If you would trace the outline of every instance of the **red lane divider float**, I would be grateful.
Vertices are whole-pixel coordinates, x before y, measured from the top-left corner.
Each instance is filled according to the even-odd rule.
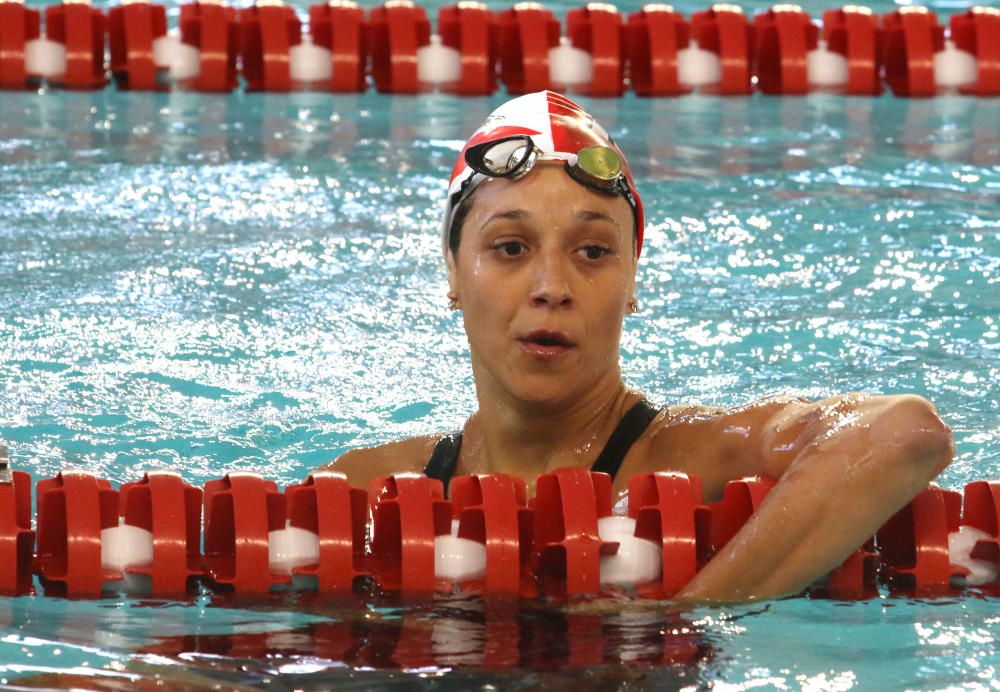
[[[373,481],[369,488],[372,518],[372,557],[373,570],[380,584],[390,590],[433,592],[439,585],[435,570],[435,538],[450,534],[452,515],[451,505],[444,500],[444,490],[440,481],[415,474],[399,474]]]
[[[614,555],[618,546],[613,542],[601,540],[598,521],[611,515],[611,478],[606,474],[592,473],[585,469],[569,468],[538,476],[534,504],[534,537],[536,568],[540,580],[547,581],[550,590],[563,591],[569,596],[600,592],[601,555]]]
[[[9,593],[22,592],[30,588],[32,561],[35,537],[30,525],[31,503],[31,479],[29,474],[19,471],[11,472],[7,470],[7,461],[6,448],[0,445],[0,467],[6,476],[0,484],[0,592]]]
[[[904,586],[919,593],[939,591],[948,587],[952,576],[966,576],[968,569],[952,565],[949,552],[949,533],[958,531],[961,520],[962,494],[932,486],[923,491],[908,505],[890,519],[877,533],[875,539],[880,548],[881,559],[890,580],[903,582]]]
[[[625,30],[621,16],[615,6],[607,3],[592,3],[583,8],[570,10],[567,14],[567,33],[570,43],[573,47],[586,53],[591,66],[590,78],[575,87],[579,92],[592,96],[619,97],[625,93]]]
[[[452,526],[455,540],[444,553],[453,562],[454,568],[449,575],[454,581],[469,581],[473,575],[482,581],[482,588],[487,592],[499,594],[531,594],[533,587],[526,571],[531,559],[532,512],[527,507],[525,484],[523,480],[502,474],[456,477],[450,486],[454,520]],[[482,569],[478,565],[471,576],[465,568],[467,561],[462,559],[463,549],[468,551],[469,545],[458,541],[473,542],[482,545]]]
[[[207,2],[182,4],[179,23],[181,43],[189,48],[194,54],[179,76],[180,85],[202,92],[226,93],[234,90],[238,86],[237,69],[237,60],[240,44],[240,26],[233,8]]]
[[[301,43],[301,24],[293,8],[284,5],[278,0],[268,0],[264,2],[258,2],[252,7],[240,11],[238,16],[242,34],[241,49],[242,73],[247,83],[247,91],[261,91],[284,92],[292,89],[291,48]]]
[[[551,88],[551,78],[549,62],[549,51],[559,45],[560,27],[552,12],[536,2],[520,2],[499,15],[500,46],[499,63],[499,73],[510,94],[523,94]]]
[[[1000,96],[1000,9],[976,6],[940,25],[936,14],[922,7],[904,7],[879,17],[866,7],[851,5],[828,9],[817,22],[798,5],[778,4],[749,17],[735,4],[715,4],[686,18],[667,5],[652,3],[624,18],[613,4],[593,3],[567,11],[565,31],[551,11],[537,2],[520,2],[496,14],[480,2],[464,1],[438,10],[436,35],[424,8],[408,0],[390,0],[365,12],[352,0],[333,0],[308,7],[309,32],[294,9],[277,0],[260,0],[238,13],[220,0],[206,0],[182,5],[177,33],[168,31],[164,6],[140,0],[126,0],[105,14],[81,0],[45,8],[44,34],[38,11],[24,7],[24,0],[0,0],[0,89],[26,89],[44,83],[69,89],[104,88],[109,69],[119,90],[160,90],[175,87],[224,93],[235,88],[241,74],[249,91],[286,92],[295,88],[349,93],[366,90],[369,76],[379,92],[409,94],[436,89],[463,95],[491,95],[502,83],[511,95],[551,88],[593,96],[618,97],[630,88],[642,96],[673,96],[694,91],[727,95],[764,94],[789,95],[827,90],[854,95],[878,95],[884,83],[899,97],[925,97],[948,91],[983,96]],[[110,44],[111,65],[104,65],[105,44]]]
[[[37,10],[25,7],[23,2],[1,2],[0,7],[0,90],[21,90],[30,88],[29,75],[26,64],[26,47],[28,42],[37,40],[40,35],[40,14]]]
[[[819,29],[811,21],[810,16],[795,5],[779,5],[753,18],[756,35],[755,66],[759,89],[766,94],[800,95],[810,92],[808,54],[817,48]]]
[[[76,90],[96,90],[104,87],[107,83],[104,49],[107,26],[107,19],[99,9],[92,8],[87,0],[77,0],[56,6],[47,7],[44,12],[46,36],[50,40],[62,45],[65,65],[64,71],[54,77],[52,81],[62,88]]]
[[[36,487],[37,509],[37,553],[35,557],[35,570],[47,586],[51,585],[54,592],[63,592],[70,597],[96,597],[100,595],[105,582],[121,579],[121,571],[105,568],[102,559],[102,532],[118,527],[118,492],[112,489],[109,481],[100,479],[85,471],[68,470],[59,473],[55,478],[40,481]]]
[[[878,53],[878,29],[875,15],[867,8],[855,6],[846,6],[839,9],[826,11],[823,15],[823,36],[829,50],[843,57],[846,63],[847,73],[843,89],[847,95],[877,95],[881,93],[882,87],[879,75],[881,62]]]
[[[976,82],[959,87],[962,93],[980,96],[995,96],[1000,94],[1000,10],[995,8],[973,7],[964,14],[956,14],[951,17],[950,26],[951,37],[957,49],[975,56],[976,64]]]
[[[278,492],[275,482],[265,480],[255,473],[229,473],[224,479],[206,482],[204,497],[204,513],[205,517],[204,544],[206,570],[213,583],[241,594],[265,594],[272,586],[291,583],[288,571],[278,571],[271,568],[269,549],[269,534],[285,528],[285,496]]]
[[[438,19],[438,27],[443,45],[459,55],[459,75],[457,80],[446,81],[443,86],[447,91],[467,96],[493,94],[497,88],[497,66],[499,39],[499,25],[495,14],[484,5],[476,2],[463,2],[456,6],[440,8]]]
[[[362,92],[366,89],[365,76],[367,50],[367,25],[364,18],[364,11],[354,2],[345,1],[311,6],[309,10],[310,27],[313,43],[331,53],[331,73],[329,83],[325,86],[332,92]]]
[[[315,578],[317,590],[325,593],[350,590],[356,578],[368,574],[365,562],[365,535],[367,507],[367,492],[351,487],[343,475],[326,472],[317,472],[310,475],[305,483],[286,487],[287,507],[286,531],[290,542],[299,537],[299,545],[312,543],[310,537],[315,535],[315,550],[288,551],[289,557],[285,559],[294,577],[305,576]],[[281,559],[274,545],[275,535],[271,534],[271,563]]]
[[[583,469],[561,469],[538,477],[536,497],[527,500],[524,481],[500,474],[456,477],[447,500],[441,482],[414,474],[399,474],[374,481],[367,491],[350,486],[342,474],[320,471],[280,493],[275,483],[252,473],[233,473],[206,483],[203,493],[172,472],[153,472],[116,490],[92,473],[71,469],[36,484],[37,545],[30,524],[30,477],[0,464],[0,592],[30,593],[32,571],[39,576],[46,593],[95,598],[108,591],[173,596],[189,593],[199,580],[214,589],[257,596],[277,588],[313,589],[326,594],[350,591],[363,576],[389,592],[419,593],[459,590],[532,597],[540,593],[571,596],[624,588],[650,598],[669,598],[682,589],[713,556],[723,549],[765,503],[775,481],[750,477],[728,483],[719,501],[704,504],[700,480],[674,471],[643,474],[630,478],[627,515],[613,514],[610,477]],[[966,583],[997,590],[1000,565],[1000,480],[970,483],[963,494],[930,486],[829,575],[824,591],[839,597],[863,597],[876,593],[876,572],[892,592],[945,594]],[[204,554],[199,550],[204,511]]]
[[[740,7],[733,5],[715,5],[710,10],[693,13],[691,20],[691,29],[692,37],[701,48],[717,55],[720,73],[718,79],[707,84],[706,91],[723,95],[744,95],[752,92],[752,83],[753,28],[748,22]]]
[[[944,29],[938,23],[936,15],[922,7],[905,7],[884,17],[882,26],[883,46],[883,59],[886,81],[894,94],[913,97],[933,96],[936,92],[934,55],[944,49]]]
[[[163,90],[167,87],[158,78],[154,55],[154,42],[167,34],[166,7],[133,1],[124,3],[109,10],[108,21],[111,63],[110,69],[120,90]]]
[[[626,30],[625,48],[633,88],[638,95],[647,97],[680,95],[692,91],[691,85],[680,81],[678,52],[689,47],[690,27],[681,14],[668,5],[658,4],[649,4],[639,11],[629,15]]]
[[[418,93],[420,86],[417,51],[430,43],[430,25],[424,9],[407,0],[390,0],[382,6],[372,9],[369,20],[369,29],[372,63],[372,75],[377,90],[387,93],[408,94]]]
[[[202,490],[185,483],[177,472],[159,471],[146,474],[141,482],[123,484],[119,491],[119,530],[124,534],[115,542],[119,545],[120,566],[127,575],[143,575],[149,579],[149,587],[140,587],[160,595],[180,595],[190,590],[192,578],[204,574],[200,550]],[[140,558],[126,551],[140,545],[148,546]]]
[[[646,586],[646,595],[668,598],[676,593],[694,577],[701,565],[699,559],[708,541],[707,529],[711,510],[702,505],[702,491],[700,479],[679,473],[650,473],[632,477],[629,482],[629,516],[636,521],[634,536],[660,545],[662,550],[661,579],[660,584]]]

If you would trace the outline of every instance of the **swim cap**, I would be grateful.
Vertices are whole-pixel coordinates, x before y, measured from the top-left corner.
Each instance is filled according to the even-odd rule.
[[[465,144],[451,174],[443,227],[443,250],[447,252],[452,221],[456,210],[478,184],[490,178],[470,167],[466,160],[466,153],[470,148],[484,143],[519,135],[529,135],[535,147],[541,150],[540,159],[573,161],[579,152],[588,147],[600,146],[612,148],[620,156],[623,180],[634,200],[636,255],[640,255],[643,237],[644,221],[643,207],[635,186],[632,174],[623,153],[604,128],[580,106],[563,95],[550,91],[542,91],[521,96],[506,102],[493,111]]]

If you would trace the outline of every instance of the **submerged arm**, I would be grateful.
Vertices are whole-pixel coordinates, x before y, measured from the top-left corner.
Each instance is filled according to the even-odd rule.
[[[739,601],[778,597],[797,593],[838,566],[950,463],[954,449],[950,432],[928,401],[916,396],[871,396],[849,395],[812,404],[792,403],[779,410],[759,429],[750,433],[750,473],[780,479],[754,516],[675,598],[682,601],[709,602]]]

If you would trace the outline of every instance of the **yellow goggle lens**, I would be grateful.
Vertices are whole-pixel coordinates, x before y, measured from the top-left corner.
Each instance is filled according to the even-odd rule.
[[[603,146],[593,146],[579,150],[577,165],[579,169],[596,178],[607,181],[613,180],[621,174],[622,166],[620,157],[613,149]]]

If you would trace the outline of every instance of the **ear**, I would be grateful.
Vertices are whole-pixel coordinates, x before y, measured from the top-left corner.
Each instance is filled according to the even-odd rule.
[[[448,274],[449,291],[457,295],[457,288],[458,284],[457,275],[457,263],[452,250],[449,246],[445,251],[445,256]]]
[[[633,252],[630,257],[629,264],[626,270],[626,276],[624,296],[625,304],[625,314],[629,312],[629,305],[636,295],[637,287],[637,281],[638,259]]]

